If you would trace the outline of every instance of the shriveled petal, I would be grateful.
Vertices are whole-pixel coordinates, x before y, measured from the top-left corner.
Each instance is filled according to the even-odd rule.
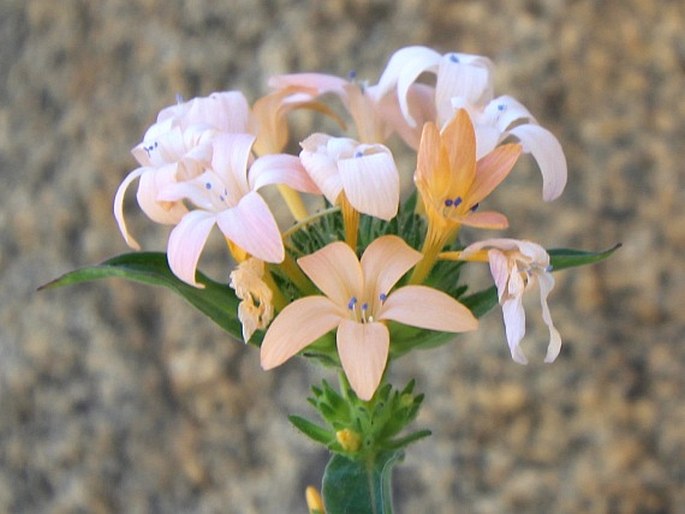
[[[217,222],[220,229],[226,237],[250,254],[264,261],[274,263],[282,262],[285,254],[281,235],[275,219],[264,199],[257,192],[250,192],[242,198],[234,208],[229,208],[217,214]]]
[[[539,284],[540,299],[541,303],[543,320],[548,327],[550,338],[545,359],[545,362],[550,363],[554,361],[560,353],[561,347],[561,337],[558,331],[554,326],[551,316],[547,301],[548,296],[555,283],[553,276],[549,272],[538,273],[537,277]]]
[[[285,307],[269,326],[261,346],[260,353],[261,365],[263,369],[268,370],[278,366],[299,352],[317,339],[336,327],[342,320],[338,307],[325,297],[319,296],[312,296],[299,299]]]
[[[428,71],[436,71],[442,56],[437,52],[429,48],[421,46],[409,46],[396,51],[391,57],[379,80],[377,94],[381,97],[396,85],[398,98],[402,113],[411,127],[416,126],[416,122],[411,115],[407,97],[409,89],[422,73]]]
[[[389,221],[397,215],[400,193],[400,187],[399,174],[391,153],[388,149],[379,145],[373,145],[369,147],[362,145],[358,148],[361,156],[338,160],[338,167],[344,191],[351,205],[359,212],[370,215]]]
[[[537,125],[525,124],[513,128],[508,132],[520,140],[524,152],[531,153],[537,162],[543,177],[543,199],[550,202],[560,196],[564,189],[567,181],[567,162],[560,143],[553,134],[546,129]]]
[[[477,228],[490,229],[506,229],[509,225],[508,220],[505,215],[494,211],[482,211],[478,212],[471,212],[461,218],[459,222],[464,225]]]
[[[129,233],[125,222],[123,210],[123,204],[126,190],[131,183],[142,175],[148,168],[141,167],[134,170],[127,175],[117,189],[114,199],[113,211],[118,227],[128,246],[136,250],[140,250],[140,245]]]
[[[506,287],[509,276],[511,270],[509,265],[509,261],[506,255],[502,252],[492,248],[488,253],[489,267],[497,289],[499,302],[502,300],[507,291]]]
[[[507,340],[513,360],[518,363],[523,364],[527,364],[527,359],[520,347],[520,343],[525,334],[525,315],[521,296],[517,296],[507,300],[502,303],[502,310]]]
[[[353,250],[346,244],[342,242],[334,242],[309,255],[297,259],[298,264],[304,272],[325,295],[341,308],[346,309],[348,304],[353,297],[360,300],[363,292],[363,276],[361,266]]]
[[[210,232],[216,221],[215,214],[204,211],[194,210],[185,215],[181,221],[170,233],[167,250],[167,259],[172,272],[180,279],[189,284],[200,288],[205,287],[194,279],[199,258]]]
[[[469,201],[476,204],[486,197],[507,177],[517,160],[521,152],[521,145],[515,144],[506,144],[498,147],[477,162],[476,172],[474,182],[469,194]]]
[[[455,333],[475,330],[478,326],[478,321],[473,315],[470,310],[453,298],[441,291],[422,285],[409,285],[398,289],[389,295],[378,314],[378,319],[389,319],[408,325],[428,329]]]
[[[226,185],[230,204],[235,205],[242,196],[250,190],[247,179],[247,168],[251,153],[251,148],[255,140],[254,136],[247,134],[239,134],[223,133],[217,135],[213,141],[213,148],[212,167]]]
[[[301,162],[312,179],[331,204],[335,204],[339,195],[342,190],[342,183],[336,160],[328,154],[327,148],[327,144],[331,137],[324,134],[317,133],[310,136],[301,143],[303,149],[300,155]]]
[[[297,157],[285,154],[277,154],[275,155],[266,155],[257,159],[250,168],[248,175],[249,188],[255,191],[266,185],[273,184],[285,184],[298,191],[316,194],[321,194],[320,190],[312,180],[302,164],[301,160]]]
[[[341,321],[337,334],[337,347],[343,369],[350,385],[360,399],[367,401],[371,399],[379,385],[387,362],[389,347],[389,333],[384,324],[375,322],[362,324],[346,319]]]
[[[402,276],[422,258],[422,254],[412,248],[401,238],[393,235],[386,235],[378,238],[368,245],[360,261],[364,276],[365,290],[369,293],[371,302],[378,302],[381,294],[387,296],[392,288]],[[376,311],[372,306],[371,312]]]

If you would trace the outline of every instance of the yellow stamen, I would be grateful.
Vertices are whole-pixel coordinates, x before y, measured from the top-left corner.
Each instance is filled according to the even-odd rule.
[[[305,496],[308,509],[310,514],[325,514],[323,502],[320,494],[317,489],[313,486],[308,486],[305,491]]]

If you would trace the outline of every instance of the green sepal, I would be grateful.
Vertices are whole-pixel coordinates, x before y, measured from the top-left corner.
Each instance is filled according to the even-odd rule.
[[[328,447],[335,442],[335,435],[330,431],[302,417],[294,415],[287,416],[288,418],[293,425],[304,434],[316,442]]]
[[[82,268],[69,272],[39,288],[46,289],[82,283],[112,277],[118,277],[142,283],[166,287],[179,294],[237,340],[242,340],[242,327],[237,315],[237,311],[239,300],[229,286],[213,281],[199,271],[195,279],[206,287],[196,288],[182,281],[175,276],[168,266],[166,254],[158,252],[136,252],[119,255],[99,264]],[[256,332],[249,343],[259,345],[263,336],[262,332]]]

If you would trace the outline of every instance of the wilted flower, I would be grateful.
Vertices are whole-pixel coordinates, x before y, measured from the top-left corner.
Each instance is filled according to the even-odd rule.
[[[491,272],[497,287],[499,302],[502,307],[507,339],[512,357],[517,363],[526,364],[527,359],[520,347],[520,343],[525,334],[525,314],[522,302],[524,292],[538,285],[543,319],[548,327],[550,336],[545,362],[553,362],[559,354],[561,346],[561,337],[553,324],[547,302],[547,298],[554,285],[554,279],[551,273],[550,258],[546,250],[534,242],[500,238],[481,241],[466,247],[461,254],[462,260],[468,260],[479,252],[486,250]]]
[[[241,300],[238,307],[238,317],[242,325],[243,340],[247,343],[256,329],[265,329],[273,318],[274,310],[272,301],[273,293],[263,279],[265,271],[264,261],[251,257],[240,263],[230,274],[230,287],[234,289],[237,297]]]

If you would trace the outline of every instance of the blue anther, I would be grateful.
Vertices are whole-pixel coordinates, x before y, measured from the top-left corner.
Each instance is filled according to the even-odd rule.
[[[455,207],[459,206],[462,202],[463,201],[461,197],[459,196],[455,198],[453,202]]]
[[[452,53],[449,57],[449,60],[454,63],[458,63],[460,62],[459,58],[456,54]]]
[[[500,111],[504,111],[506,109],[506,105],[504,104],[499,104],[497,107],[498,110]]]
[[[177,92],[176,97],[177,104],[182,104],[184,103],[184,99],[182,95],[179,92],[178,94]]]
[[[380,301],[383,302],[387,299],[387,295],[385,293],[381,293],[379,296]]]
[[[211,190],[212,188],[212,184],[210,182],[206,182],[208,183],[205,183],[205,186],[207,190]]]
[[[368,305],[367,303],[363,303],[361,307],[362,311],[364,311],[368,310]]]
[[[353,297],[349,300],[348,305],[348,309],[350,310],[354,309],[355,305],[356,305],[357,301],[356,297]]]
[[[454,203],[452,199],[445,199],[444,203],[446,207],[451,207],[453,204]]]
[[[349,80],[353,80],[357,77],[357,73],[356,70],[351,70],[348,72],[348,76]]]
[[[478,208],[479,207],[479,203],[477,203],[473,205],[470,209],[471,212],[475,212]]]
[[[365,154],[361,151],[356,151],[358,152],[355,152],[354,156],[355,158],[359,158],[363,156]]]

